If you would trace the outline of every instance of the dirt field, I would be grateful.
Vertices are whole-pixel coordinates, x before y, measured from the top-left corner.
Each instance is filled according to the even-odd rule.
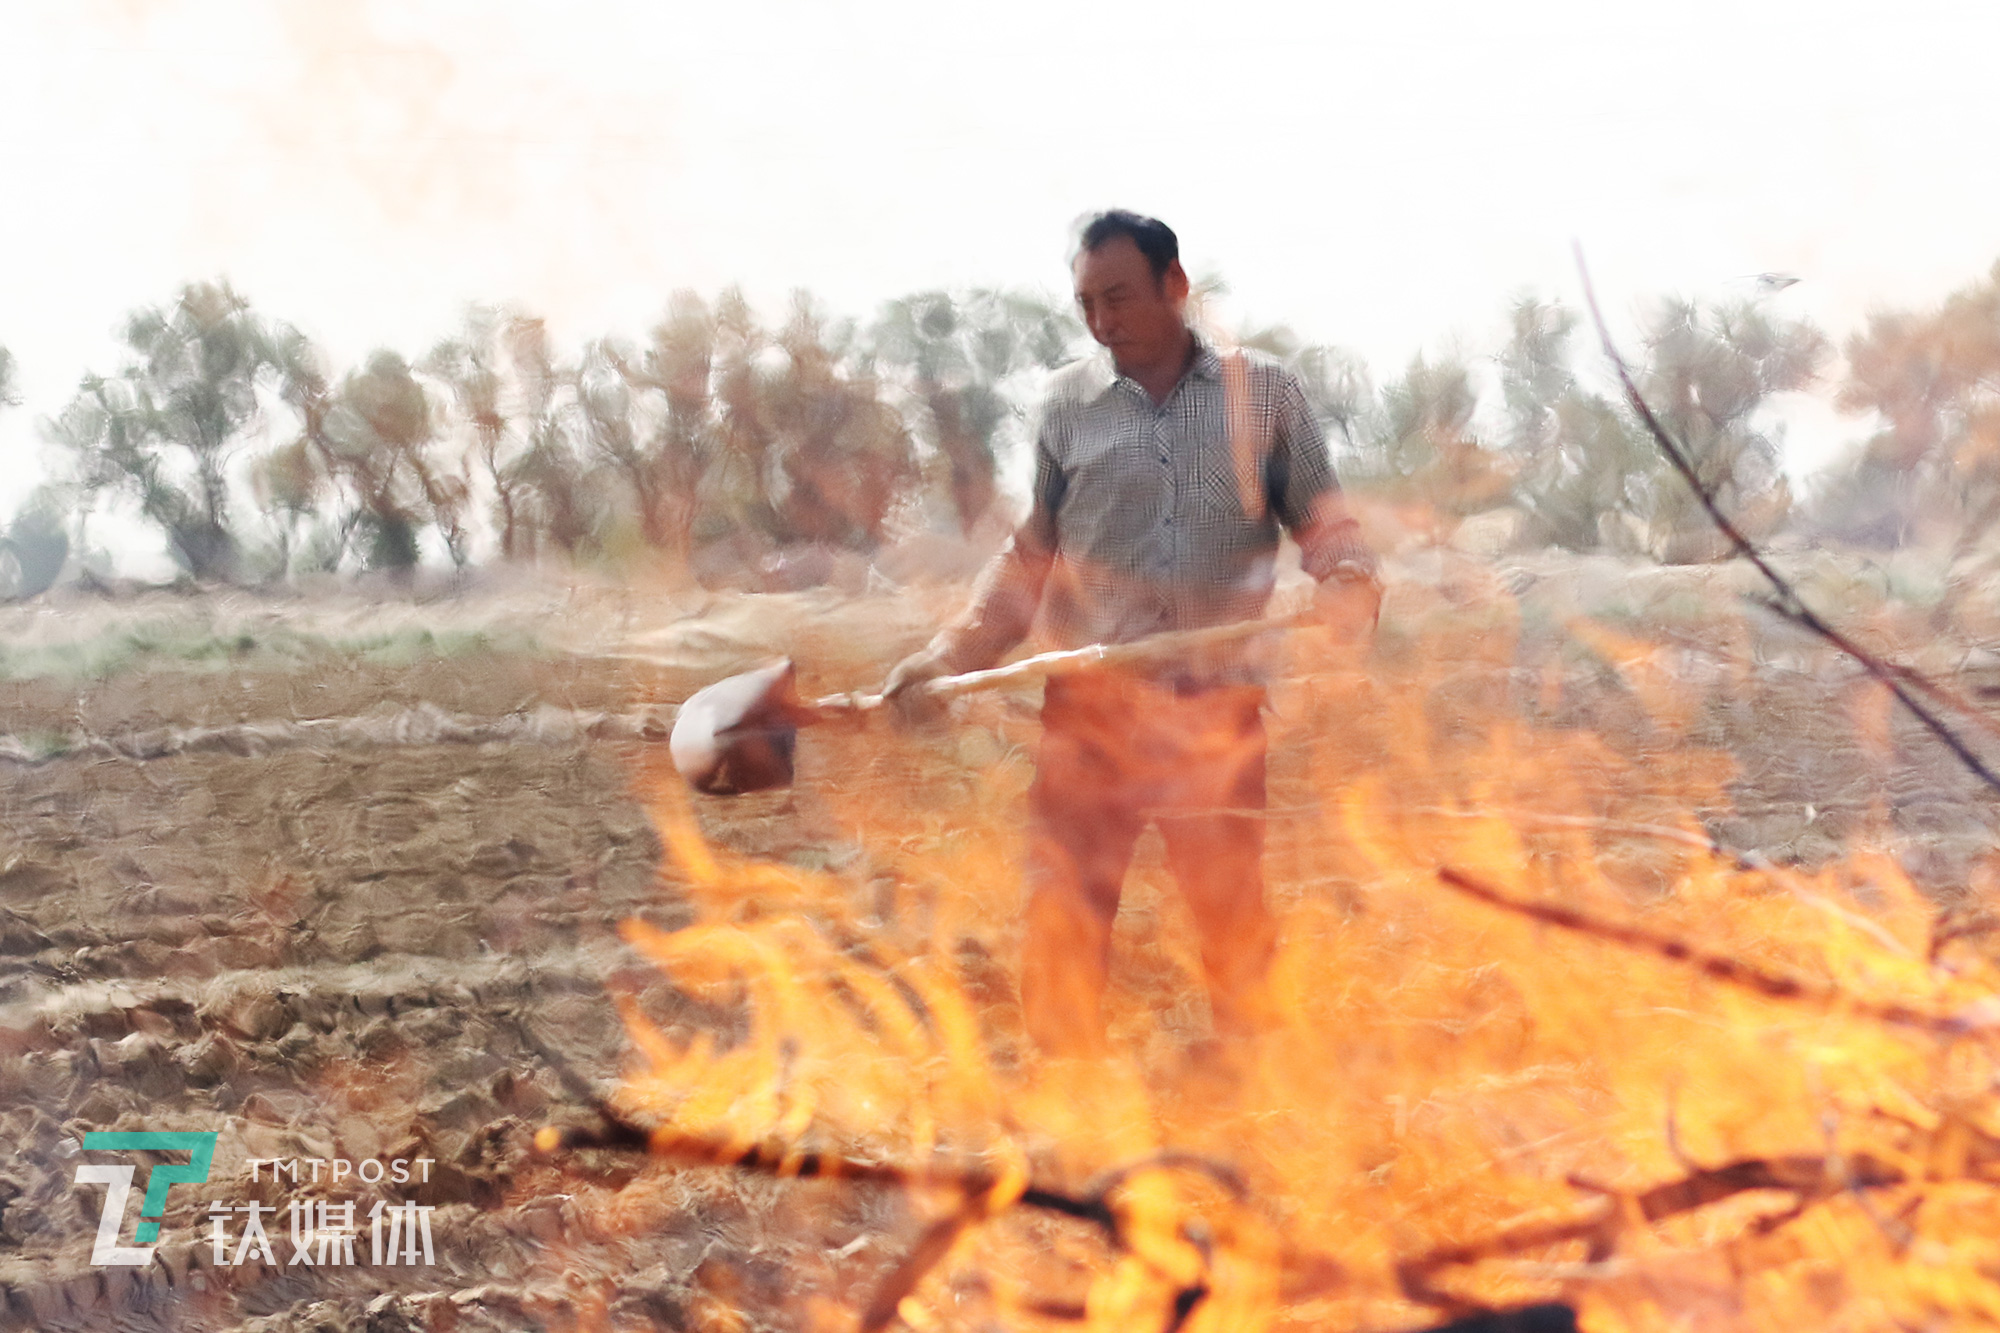
[[[614,994],[671,1028],[714,1021],[618,935],[628,919],[674,930],[694,915],[647,806],[664,747],[624,739],[216,749],[136,761],[81,746],[87,738],[252,721],[388,716],[426,704],[471,719],[554,710],[618,713],[665,703],[775,649],[796,654],[815,689],[864,685],[957,596],[715,598],[541,582],[434,598],[347,591],[281,599],[229,596],[59,600],[0,612],[0,729],[32,757],[0,761],[0,1120],[17,1149],[0,1174],[0,1323],[49,1329],[304,1330],[681,1328],[740,1318],[749,1326],[799,1327],[808,1297],[853,1306],[915,1237],[918,1220],[894,1192],[673,1169],[612,1151],[539,1158],[529,1140],[542,1124],[594,1124],[580,1091],[610,1095],[632,1059]],[[1674,823],[1700,787],[1702,825],[1731,847],[1813,865],[1858,840],[1889,846],[1940,899],[1970,899],[1995,836],[1994,803],[1838,663],[1785,630],[1749,628],[1726,598],[1691,603],[1686,580],[1637,594],[1590,639],[1569,618],[1592,601],[1563,569],[1498,574],[1462,562],[1402,571],[1375,672],[1423,676],[1442,747],[1456,726],[1503,714],[1602,741],[1606,818]],[[937,737],[809,737],[797,792],[696,805],[707,838],[753,858],[844,875],[888,917],[909,907],[897,869],[919,825],[940,843],[1016,819],[989,778],[1026,772],[1032,702],[981,700],[961,728]],[[1275,901],[1359,901],[1366,874],[1320,833],[1340,785],[1312,741],[1330,706],[1297,680],[1274,691],[1271,876]],[[218,1132],[209,1181],[172,1188],[154,1263],[130,1268],[89,1262],[103,1188],[73,1183],[79,1163],[141,1160],[129,1152],[82,1151],[83,1134],[110,1130]],[[404,1183],[343,1181],[335,1195],[356,1201],[360,1262],[294,1263],[285,1207],[330,1193],[251,1161],[429,1162]],[[1146,849],[1122,925],[1114,988],[1172,991],[1176,928],[1156,849]],[[368,1263],[368,1210],[377,1200],[431,1207],[433,1263]],[[215,1265],[210,1204],[267,1204],[274,1262]],[[1664,888],[1658,850],[1603,834],[1602,860],[1640,893]],[[1199,1005],[1166,1013],[1147,1068],[1170,1071],[1203,1036]],[[1348,762],[1367,772],[1393,743],[1358,727]],[[993,1004],[1008,1007],[1005,938],[990,942]],[[1620,668],[1617,645],[1643,636],[1651,647]],[[865,828],[870,803],[898,811]]]
[[[0,773],[0,892],[5,912],[3,1111],[19,1149],[0,1183],[7,1318],[37,1327],[514,1328],[546,1318],[561,1327],[598,1292],[612,1325],[672,1324],[713,1247],[772,1280],[748,1255],[765,1222],[740,1190],[691,1186],[649,1226],[612,1218],[599,1184],[529,1161],[526,1136],[576,1100],[550,1066],[611,1090],[627,1046],[606,986],[662,995],[660,977],[616,938],[620,921],[685,922],[655,833],[631,793],[634,746],[398,746],[358,752],[200,753],[143,762],[62,757]],[[47,674],[0,684],[0,712],[13,736],[105,735],[248,720],[345,717],[430,704],[459,715],[494,716],[536,707],[614,711],[681,696],[715,669],[761,653],[705,622],[693,670],[571,655],[592,634],[615,632],[638,598],[586,589],[493,596],[477,631],[419,630],[464,608],[255,601],[194,609],[166,597],[15,613],[14,653],[35,641],[140,649],[99,678]],[[205,1207],[324,1192],[249,1180],[251,1158],[435,1159],[427,1185],[361,1191],[435,1206],[433,1267],[291,1267],[289,1237],[277,1236],[278,1265],[212,1266]],[[108,1128],[220,1130],[210,1183],[171,1196],[159,1262],[141,1270],[88,1265],[100,1193],[70,1184],[82,1133]],[[744,844],[784,852],[787,833],[763,804],[743,822]],[[288,661],[302,625],[331,639]],[[844,1244],[860,1223],[836,1214],[825,1220]],[[670,658],[676,646],[653,641],[632,650]],[[635,1165],[612,1162],[611,1183],[626,1184]]]

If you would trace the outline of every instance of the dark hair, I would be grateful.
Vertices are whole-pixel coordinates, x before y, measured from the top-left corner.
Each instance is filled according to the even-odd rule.
[[[1119,237],[1129,238],[1146,258],[1156,281],[1163,279],[1167,270],[1179,257],[1178,238],[1172,229],[1158,219],[1122,209],[1113,209],[1097,214],[1085,223],[1081,231],[1079,252],[1091,252]]]

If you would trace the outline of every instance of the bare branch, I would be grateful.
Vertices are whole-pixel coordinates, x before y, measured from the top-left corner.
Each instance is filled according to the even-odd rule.
[[[960,1234],[1011,1207],[1027,1207],[1089,1223],[1099,1228],[1114,1247],[1129,1251],[1122,1215],[1114,1201],[1119,1190],[1137,1174],[1161,1170],[1190,1172],[1215,1182],[1239,1205],[1253,1202],[1248,1184],[1229,1164],[1178,1150],[1167,1149],[1101,1173],[1078,1192],[1030,1181],[1021,1189],[990,1168],[978,1166],[910,1167],[828,1154],[645,1129],[594,1094],[587,1083],[551,1052],[550,1059],[568,1090],[602,1119],[603,1129],[545,1127],[535,1137],[535,1147],[544,1153],[595,1148],[638,1153],[691,1165],[726,1167],[800,1179],[830,1179],[916,1190],[945,1189],[960,1195],[960,1204],[930,1225],[872,1298],[858,1327],[878,1333],[893,1321],[898,1307],[928,1273],[947,1258]],[[1285,1244],[1279,1260],[1286,1275],[1301,1292],[1317,1293],[1344,1280],[1345,1270],[1327,1255]],[[1204,1277],[1178,1290],[1170,1329],[1179,1327],[1211,1292]],[[1050,1306],[1051,1317],[1065,1318],[1067,1307]],[[529,1033],[523,1037],[536,1050],[546,1049]]]
[[[1939,704],[1955,712],[1994,738],[2000,739],[2000,722],[1973,700],[1944,684],[1925,675],[1909,665],[1879,656],[1881,665],[1901,680]],[[1813,627],[1799,616],[1793,607],[1771,600],[1753,599],[1757,605],[1811,631]]]
[[[1861,999],[1823,981],[1778,973],[1701,947],[1684,940],[1625,923],[1608,921],[1561,904],[1521,901],[1448,865],[1435,872],[1442,883],[1480,901],[1542,922],[1688,964],[1705,975],[1769,998],[1809,1003],[1897,1025],[1952,1036],[1965,1036],[1986,1026],[1980,1013],[1957,1016],[1934,1013],[1901,1004]]]
[[[1847,1192],[1892,1187],[1907,1182],[1902,1171],[1867,1154],[1849,1157],[1835,1163],[1817,1155],[1745,1159],[1698,1170],[1631,1195],[1572,1178],[1571,1184],[1602,1196],[1597,1202],[1567,1215],[1530,1219],[1467,1242],[1437,1248],[1397,1265],[1399,1282],[1410,1299],[1449,1310],[1464,1309],[1463,1299],[1437,1286],[1434,1279],[1442,1270],[1540,1251],[1556,1245],[1583,1242],[1593,1262],[1601,1262],[1614,1254],[1621,1232],[1637,1220],[1651,1225],[1746,1192],[1768,1190],[1795,1194],[1798,1204],[1780,1216],[1784,1221],[1800,1215],[1806,1207]]]

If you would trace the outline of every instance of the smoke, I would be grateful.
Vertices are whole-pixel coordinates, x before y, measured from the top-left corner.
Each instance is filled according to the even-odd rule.
[[[532,98],[488,89],[484,98],[462,63],[438,44],[415,34],[387,35],[378,28],[368,5],[350,0],[291,0],[275,8],[289,78],[250,93],[246,110],[276,162],[281,186],[343,212],[362,201],[393,226],[456,225],[471,217],[502,224],[515,210],[519,189],[506,147],[521,136]]]

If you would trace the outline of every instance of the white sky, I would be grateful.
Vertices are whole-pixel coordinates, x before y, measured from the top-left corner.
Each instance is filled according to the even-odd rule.
[[[1636,5],[1615,0],[1338,0],[1307,5],[822,3],[652,0],[0,0],[0,341],[20,358],[26,407],[0,412],[0,516],[35,482],[46,459],[34,422],[61,409],[85,368],[113,369],[120,317],[195,278],[225,275],[262,311],[305,327],[345,365],[379,343],[421,352],[474,300],[510,300],[547,315],[563,337],[644,330],[674,288],[742,283],[767,310],[804,285],[849,314],[924,285],[1033,284],[1062,293],[1068,225],[1082,212],[1116,203],[1160,214],[1180,232],[1189,269],[1223,276],[1235,318],[1287,321],[1307,337],[1359,350],[1385,379],[1419,349],[1491,350],[1515,291],[1576,295],[1568,246],[1582,239],[1608,302],[1626,313],[1657,294],[1748,294],[1741,275],[1780,269],[1804,280],[1776,301],[1843,336],[1874,306],[1933,302],[2000,259],[2000,98],[1993,85],[2000,7],[1991,1],[1693,0]],[[1853,424],[1807,410],[1794,420],[1795,470],[1812,464]]]

